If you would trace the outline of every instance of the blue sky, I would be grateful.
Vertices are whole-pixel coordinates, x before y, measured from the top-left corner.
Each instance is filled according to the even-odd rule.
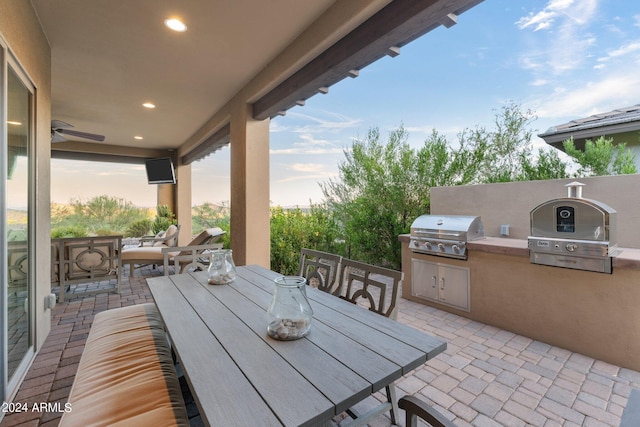
[[[304,107],[295,107],[271,122],[271,200],[274,205],[290,206],[321,202],[323,197],[319,184],[337,176],[339,163],[355,138],[364,138],[371,127],[378,127],[383,135],[402,124],[408,130],[411,144],[416,147],[421,145],[434,128],[456,144],[458,131],[478,125],[490,127],[496,112],[509,103],[514,102],[534,111],[538,118],[532,125],[536,134],[571,120],[640,103],[640,3],[636,0],[486,0],[460,16],[457,24],[448,29],[441,27],[402,48],[400,55],[394,58],[386,57],[363,69],[357,79],[348,78],[331,87],[327,95],[317,95],[309,99]],[[226,148],[193,165],[193,204],[229,201],[229,149]],[[154,206],[155,192],[147,186],[142,172],[139,197],[134,202],[141,205]],[[62,169],[71,169],[60,162],[53,166],[52,179],[64,183]],[[82,194],[65,196],[57,193],[58,184],[52,186],[52,201],[63,202]],[[113,194],[130,199],[131,190],[138,191],[138,180],[130,179],[127,188],[129,196]],[[543,142],[536,137],[533,143],[541,147]]]

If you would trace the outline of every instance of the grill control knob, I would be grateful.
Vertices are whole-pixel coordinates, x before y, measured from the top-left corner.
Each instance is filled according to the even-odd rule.
[[[459,254],[460,253],[460,249],[458,245],[454,245],[453,244],[452,249],[456,254]]]
[[[426,242],[425,245],[426,248],[430,250],[432,249],[432,245],[431,242]]]
[[[443,252],[445,251],[445,245],[441,243],[439,243],[438,246],[439,250]]]
[[[575,243],[567,243],[565,247],[566,247],[567,251],[571,252],[575,252],[578,248],[578,245]]]

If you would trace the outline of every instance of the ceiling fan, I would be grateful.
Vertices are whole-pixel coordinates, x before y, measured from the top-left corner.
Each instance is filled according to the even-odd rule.
[[[68,129],[74,126],[63,121],[55,120],[51,120],[51,142],[54,143],[58,142],[67,141],[66,135],[87,139],[95,141],[102,142],[105,140],[105,136],[101,135],[78,131]]]

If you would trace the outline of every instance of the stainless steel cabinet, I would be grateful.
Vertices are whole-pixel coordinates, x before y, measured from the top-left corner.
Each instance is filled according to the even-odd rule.
[[[454,266],[446,264],[429,262],[412,258],[412,295],[463,310],[470,311],[470,301],[469,268]]]

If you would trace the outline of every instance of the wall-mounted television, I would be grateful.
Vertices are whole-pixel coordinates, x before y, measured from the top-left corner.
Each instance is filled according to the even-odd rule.
[[[176,182],[173,164],[171,158],[167,157],[163,158],[149,159],[145,160],[145,164],[148,181],[148,184],[175,184]]]

